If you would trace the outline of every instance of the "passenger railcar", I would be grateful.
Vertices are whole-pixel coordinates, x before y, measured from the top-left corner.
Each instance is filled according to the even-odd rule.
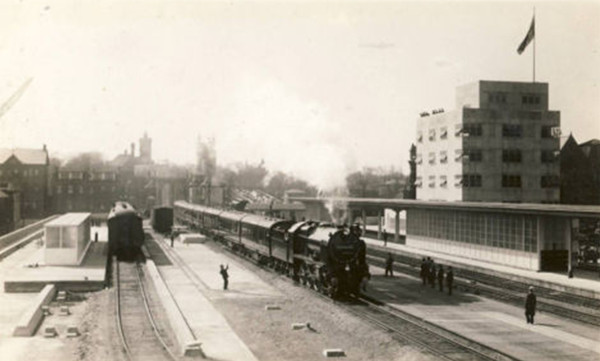
[[[295,222],[234,211],[227,211],[181,202],[175,202],[175,217],[177,222],[201,231],[228,245],[233,250],[256,260],[292,277],[296,280],[321,291],[329,293],[333,297],[342,297],[350,294],[358,295],[360,282],[366,273],[366,247],[364,241],[360,239],[360,227],[337,227],[331,224],[320,224],[316,222]]]
[[[154,230],[160,233],[167,233],[171,231],[173,224],[173,208],[169,207],[163,207],[153,207],[151,215],[151,224]]]
[[[110,211],[107,219],[109,246],[109,252],[111,256],[117,256],[119,260],[136,260],[141,254],[141,246],[143,245],[145,236],[142,224],[142,218],[133,206],[126,202],[119,201],[115,203],[113,207]]]

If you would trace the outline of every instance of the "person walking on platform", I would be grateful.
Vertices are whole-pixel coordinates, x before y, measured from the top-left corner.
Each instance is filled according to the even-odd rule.
[[[382,235],[384,243],[384,247],[388,246],[387,245],[387,236],[388,236],[386,231],[387,230],[383,229]]]
[[[387,277],[389,272],[389,274],[392,278],[393,276],[393,266],[394,260],[392,254],[390,253],[392,252],[388,253],[388,257],[386,261],[386,263],[385,276]]]
[[[425,286],[427,281],[428,276],[427,271],[428,273],[428,264],[425,258],[423,258],[421,263],[421,267],[420,274],[422,281],[422,285]]]
[[[172,249],[174,246],[174,233],[171,233],[170,237],[171,245],[170,243]]]
[[[452,267],[450,266],[447,273],[446,277],[446,281],[448,289],[448,295],[452,295],[453,281],[454,276],[453,273]]]
[[[536,307],[536,296],[533,291],[533,287],[531,285],[529,288],[529,292],[526,298],[525,307],[525,313],[528,325],[529,324],[534,324],[534,318]]]
[[[228,277],[229,279],[228,270],[228,264],[225,268],[221,263],[220,268],[220,273],[223,279],[223,289],[226,290],[228,289]]]
[[[444,270],[442,265],[440,265],[438,271],[437,275],[439,290],[441,292],[443,292],[444,272]]]
[[[430,260],[428,275],[428,280],[431,287],[431,288],[435,288],[436,270],[435,264],[433,260]]]

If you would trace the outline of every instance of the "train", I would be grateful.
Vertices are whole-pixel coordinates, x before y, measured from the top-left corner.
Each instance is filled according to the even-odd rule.
[[[154,230],[160,233],[166,234],[172,231],[173,221],[173,207],[159,206],[161,207],[153,207],[151,214],[151,224]]]
[[[109,213],[107,220],[108,229],[109,251],[110,256],[116,256],[119,260],[128,261],[138,260],[142,255],[141,248],[144,243],[145,238],[145,234],[143,229],[142,218],[138,212],[130,203],[119,201],[114,204]]]
[[[366,243],[361,238],[361,229],[358,225],[350,226],[310,221],[297,222],[235,211],[216,208],[180,201],[174,203],[174,218],[176,223],[206,234],[225,244],[235,252],[253,258],[259,263],[270,267],[291,277],[295,280],[326,294],[335,299],[340,299],[360,296],[360,283],[368,274],[368,267],[366,261]]]

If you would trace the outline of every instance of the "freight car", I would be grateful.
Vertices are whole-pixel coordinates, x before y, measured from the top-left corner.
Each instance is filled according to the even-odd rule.
[[[173,224],[173,209],[170,207],[166,207],[153,207],[151,214],[151,224],[154,230],[160,233],[167,233],[171,232]]]
[[[208,234],[225,243],[233,250],[258,261],[292,277],[296,280],[336,298],[345,297],[349,295],[358,295],[360,282],[366,274],[366,243],[360,239],[360,228],[340,226],[315,222],[295,222],[234,211],[226,211],[180,201],[175,203],[174,212],[176,222]]]
[[[143,245],[145,236],[142,224],[142,218],[132,205],[126,202],[119,201],[115,203],[113,207],[110,211],[107,219],[109,244],[109,251],[111,256],[116,256],[120,260],[130,261],[137,260],[141,255],[141,246]]]

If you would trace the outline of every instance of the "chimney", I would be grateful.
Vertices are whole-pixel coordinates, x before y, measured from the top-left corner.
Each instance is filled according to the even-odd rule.
[[[131,156],[134,157],[135,157],[135,145],[132,141],[131,146]]]
[[[47,151],[47,147],[46,144],[43,144],[43,151]]]

